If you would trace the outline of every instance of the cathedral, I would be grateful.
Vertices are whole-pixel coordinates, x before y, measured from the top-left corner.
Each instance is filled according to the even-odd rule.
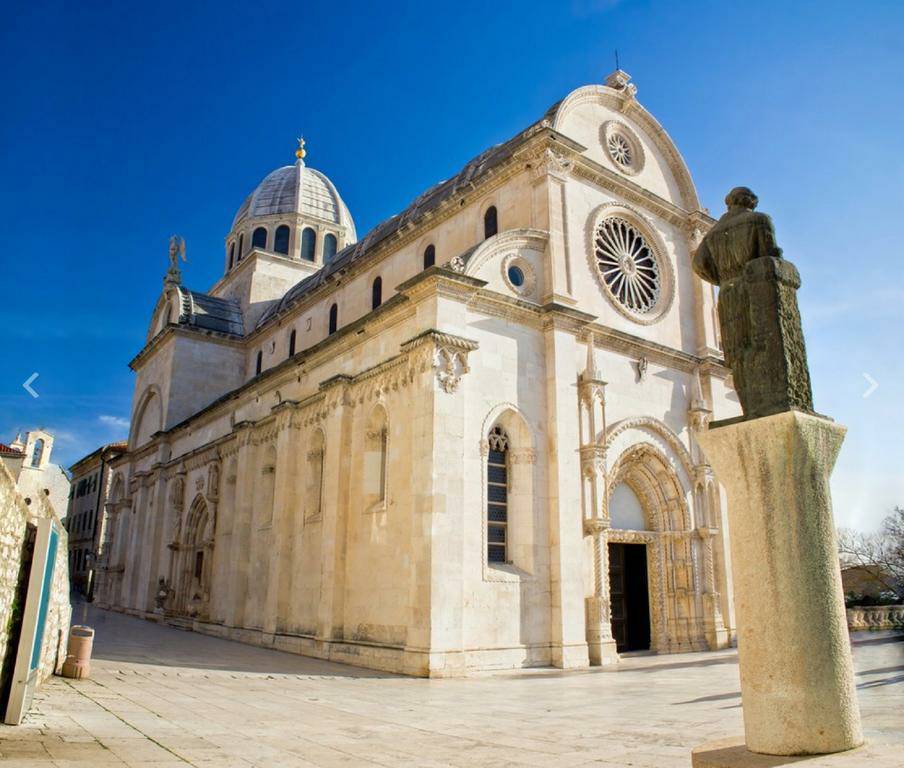
[[[359,239],[351,213],[327,175],[309,166],[302,141],[293,164],[271,171],[239,206],[225,239],[222,277],[204,293],[184,286],[178,261],[185,244],[173,237],[168,270],[144,345],[129,364],[136,378],[127,451],[115,459],[105,507],[95,595],[100,605],[212,635],[371,668],[420,676],[456,676],[479,670],[545,666],[572,668],[617,663],[621,654],[642,650],[666,653],[724,648],[735,640],[724,496],[696,442],[710,420],[738,416],[740,409],[721,351],[713,288],[692,274],[691,255],[713,221],[702,208],[683,157],[659,122],[641,105],[628,75],[619,69],[600,84],[581,86],[508,141],[487,150]]]

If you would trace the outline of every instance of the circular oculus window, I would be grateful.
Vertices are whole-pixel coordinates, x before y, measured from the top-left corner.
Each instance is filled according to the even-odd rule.
[[[507,273],[509,280],[514,286],[519,288],[523,286],[525,281],[525,277],[523,272],[520,267],[513,265],[508,268]]]
[[[632,175],[637,173],[642,169],[644,162],[644,156],[642,147],[638,139],[630,129],[621,123],[612,121],[605,124],[602,131],[602,143],[609,158],[617,169],[626,174]]]
[[[501,266],[502,276],[508,288],[521,297],[528,296],[533,292],[536,280],[534,269],[528,261],[516,253],[512,253],[503,259]]]
[[[616,302],[631,313],[641,316],[653,314],[659,306],[662,293],[662,279],[659,261],[652,247],[633,224],[621,217],[610,217],[600,222],[594,235],[594,252],[597,269],[603,284]]]

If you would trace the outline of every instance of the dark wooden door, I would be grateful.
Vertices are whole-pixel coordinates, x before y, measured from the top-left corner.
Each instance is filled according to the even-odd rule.
[[[608,544],[609,558],[610,599],[611,625],[612,633],[617,645],[617,650],[620,652],[624,650],[627,643],[627,626],[626,622],[627,612],[627,603],[624,560],[625,544]]]
[[[625,651],[650,649],[649,603],[646,558],[646,544],[618,544],[609,544],[610,602],[612,632],[619,652]]]

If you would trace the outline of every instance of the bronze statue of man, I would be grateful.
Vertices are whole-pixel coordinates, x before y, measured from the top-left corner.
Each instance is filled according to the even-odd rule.
[[[693,269],[702,279],[719,286],[718,309],[725,360],[731,370],[745,419],[751,419],[791,410],[813,412],[811,387],[803,335],[796,297],[801,278],[794,265],[782,258],[782,250],[777,247],[773,225],[769,216],[755,211],[759,198],[747,187],[735,187],[725,198],[728,209],[703,239],[693,258]]]

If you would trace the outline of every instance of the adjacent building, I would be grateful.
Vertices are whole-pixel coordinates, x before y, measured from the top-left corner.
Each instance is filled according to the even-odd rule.
[[[618,70],[603,83],[578,88],[510,140],[487,150],[360,239],[337,187],[298,150],[295,163],[270,172],[240,205],[226,233],[222,276],[206,293],[185,287],[178,266],[178,241],[142,348],[131,362],[136,381],[127,452],[113,459],[98,600],[132,614],[165,618],[198,631],[325,658],[417,675],[461,675],[473,670],[541,665],[572,667],[611,663],[632,649],[672,652],[721,648],[732,641],[733,623],[724,500],[695,438],[709,421],[741,413],[721,353],[714,292],[691,271],[691,254],[713,220],[702,210],[688,168],[666,131],[639,102],[629,76]]]
[[[94,568],[101,544],[104,524],[104,512],[112,474],[111,461],[125,452],[128,446],[124,441],[103,446],[70,466],[71,483],[66,525],[68,531],[69,571],[73,589],[89,597],[93,597],[94,579]]]
[[[66,513],[70,484],[69,478],[63,468],[50,461],[54,443],[54,436],[41,428],[26,432],[24,440],[19,434],[9,446],[0,444],[0,458],[6,466],[15,481],[19,491],[28,505],[32,504],[38,496],[44,497],[58,517],[62,518]]]

